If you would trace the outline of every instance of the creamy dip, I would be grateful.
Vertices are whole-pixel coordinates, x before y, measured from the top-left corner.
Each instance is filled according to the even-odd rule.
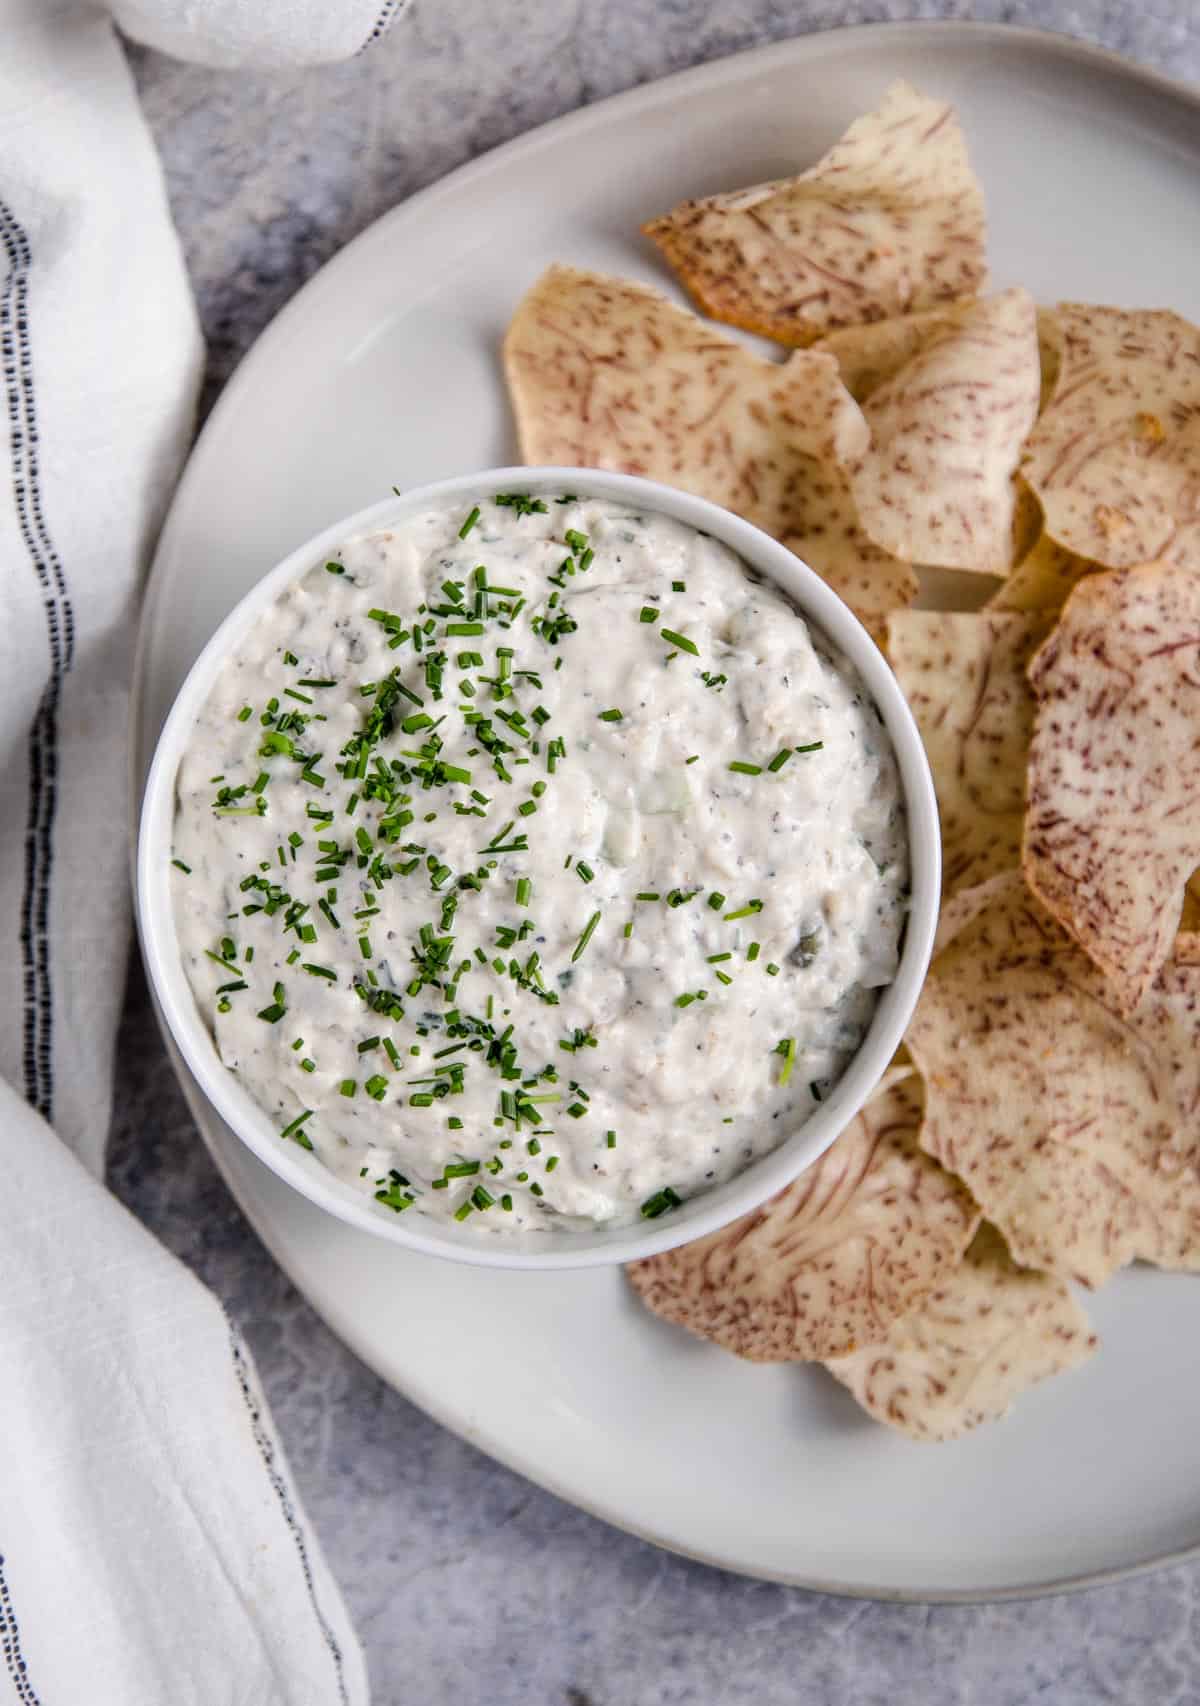
[[[908,893],[907,834],[894,756],[877,712],[852,668],[722,544],[676,521],[597,500],[486,493],[474,504],[433,508],[390,530],[356,538],[289,586],[224,665],[178,769],[173,881],[178,937],[192,989],[222,1059],[280,1130],[386,1207],[498,1228],[575,1228],[654,1217],[736,1173],[798,1128],[844,1070],[895,970]]]

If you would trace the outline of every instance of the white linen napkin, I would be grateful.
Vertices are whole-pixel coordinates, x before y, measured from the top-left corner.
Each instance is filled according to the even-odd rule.
[[[91,0],[0,0],[0,713],[0,1610],[0,1698],[26,1706],[359,1705],[368,1694],[360,1650],[291,1484],[247,1355],[219,1305],[102,1187],[113,1046],[128,943],[127,685],[140,575],[189,437],[203,350],[159,170],[112,22]],[[353,53],[376,38],[403,8],[398,0],[118,0],[115,22],[154,47],[218,64],[314,62]]]

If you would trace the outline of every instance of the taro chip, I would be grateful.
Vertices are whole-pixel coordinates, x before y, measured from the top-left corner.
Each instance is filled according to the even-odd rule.
[[[888,655],[917,722],[932,769],[940,812],[943,853],[943,893],[947,896],[1015,868],[1019,862],[1025,803],[1025,769],[1035,704],[1025,676],[1029,660],[1047,632],[1048,622],[1042,617],[993,613],[950,613],[907,610],[892,615],[888,627]]]
[[[764,361],[651,288],[603,275],[557,266],[546,272],[520,304],[506,338],[504,359],[526,461],[606,468],[648,476],[720,503],[787,544],[824,578],[877,633],[887,611],[912,601],[917,587],[912,570],[871,543],[858,527],[846,469],[866,446],[866,428],[859,410],[841,384],[833,358],[804,352],[783,366]]]
[[[963,306],[924,311],[836,330],[823,337],[815,347],[818,351],[834,355],[843,383],[857,402],[862,403],[881,385],[894,377],[933,337],[956,329],[961,322]]]
[[[1071,552],[1042,531],[1033,545],[988,603],[988,610],[1058,612],[1080,580],[1097,570],[1098,565]]]
[[[879,1338],[894,1320],[924,1297],[957,1264],[978,1223],[978,1213],[965,1187],[921,1153],[917,1141],[922,1105],[920,1081],[910,1068],[890,1071],[877,1093],[822,1158],[762,1208],[712,1236],[630,1265],[626,1272],[639,1295],[658,1315],[753,1361],[791,1361],[823,1358]]]
[[[1110,980],[1112,1002],[1124,1012],[1137,1006],[1171,952],[1186,888],[1200,858],[1200,571],[1153,564],[1089,576],[1073,590],[1056,628],[1029,670],[1037,708],[1030,758],[1023,864],[1031,888]]]
[[[672,212],[645,226],[704,314],[803,347],[831,328],[903,314],[978,293],[986,281],[984,202],[954,109],[901,82],[891,86],[878,109],[855,120],[837,144],[815,165],[796,177],[678,205]]]
[[[1098,1344],[1080,1307],[1062,1280],[1015,1265],[995,1227],[982,1225],[961,1265],[947,1275],[920,1306],[894,1323],[880,1343],[864,1347],[826,1365],[871,1416],[920,1441],[946,1441],[1005,1415],[1016,1398],[1036,1383],[1075,1367],[1092,1354]]]
[[[952,895],[943,897],[940,907],[933,949],[935,958],[997,898],[1005,894],[1013,876],[1012,870],[1008,869],[977,884],[957,889]]]
[[[1077,555],[1111,568],[1130,567],[1165,554],[1180,558],[1195,551],[1200,525],[1200,330],[1176,313],[1126,309],[1062,303],[1055,313],[1061,338],[1061,360],[1054,392],[1029,441],[1022,470],[1041,501],[1048,534]]]
[[[1183,909],[1180,920],[1180,934],[1197,935],[1200,931],[1200,871],[1196,871],[1190,879],[1185,892]]]
[[[1173,1269],[1200,1271],[1200,965],[1173,960],[1161,972],[1135,1015],[1122,1013],[1109,983],[1027,890],[1018,872],[997,885],[933,963],[908,1033],[907,1044],[926,1082],[926,1113],[919,1140],[926,1151],[963,1179],[989,1220],[1000,1228],[1017,1263],[1095,1286],[1135,1258]]]
[[[863,409],[872,436],[869,448],[856,467],[853,488],[863,529],[881,548],[910,562],[1005,575],[1011,565],[1018,518],[1018,495],[1015,477],[1024,441],[1036,417],[1039,391],[1039,364],[1034,303],[1019,287],[969,306],[932,334],[909,360],[868,394]]]
[[[843,383],[857,402],[864,405],[875,392],[892,380],[934,340],[952,338],[971,323],[977,304],[969,303],[843,329],[829,334],[813,347],[820,352],[830,354],[836,358]],[[1004,564],[1025,558],[1032,550],[1042,530],[1041,509],[1035,494],[1019,477],[1014,482],[1012,516],[1008,546],[1003,555]],[[1043,388],[1045,381],[1047,355],[1042,345],[1041,315],[1037,321]]]
[[[791,521],[781,541],[820,575],[849,606],[882,648],[889,613],[907,608],[918,594],[919,582],[913,567],[876,546],[864,533],[858,521],[849,478],[838,465],[807,457],[798,468]]]
[[[958,324],[965,305],[925,311],[891,319],[839,329],[824,336],[815,347],[836,357],[843,382],[855,400],[861,403],[882,383],[891,378],[933,336]],[[1061,329],[1054,310],[1036,309],[1036,321],[1040,371],[1039,414],[1053,394],[1060,366],[1062,341]]]
[[[1041,371],[1041,385],[1039,401],[1039,416],[1049,404],[1057,387],[1063,352],[1063,331],[1061,322],[1056,310],[1039,307],[1037,311],[1038,340]]]

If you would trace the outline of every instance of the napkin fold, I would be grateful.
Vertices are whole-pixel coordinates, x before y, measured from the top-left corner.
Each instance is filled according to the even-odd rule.
[[[319,63],[369,46],[404,9],[400,0],[121,0],[110,17],[86,0],[0,0],[0,565],[5,599],[0,632],[0,1480],[0,1696],[28,1705],[358,1705],[368,1697],[362,1658],[343,1606],[296,1496],[247,1352],[217,1301],[102,1188],[113,1052],[128,943],[128,688],[140,578],[190,437],[203,348],[159,169],[113,24],[158,49],[218,65]]]

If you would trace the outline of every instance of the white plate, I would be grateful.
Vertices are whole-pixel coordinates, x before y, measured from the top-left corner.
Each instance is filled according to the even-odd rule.
[[[186,471],[162,538],[146,611],[138,683],[139,763],[143,768],[179,681],[221,618],[256,577],[319,527],[401,486],[517,459],[496,359],[499,338],[519,294],[552,259],[594,265],[663,282],[637,223],[688,194],[740,186],[808,163],[898,75],[959,104],[989,199],[996,283],[1023,282],[1038,295],[1175,307],[1200,319],[1200,101],[1162,80],[1061,40],[987,27],[918,24],[814,36],[687,73],[587,109],[492,154],[383,218],[322,271],[267,331],[227,388]],[[243,1208],[282,1266],[338,1334],[378,1373],[451,1428],[561,1496],[661,1544],[754,1575],[876,1597],[950,1598],[1039,1592],[1137,1568],[1200,1546],[1200,1348],[1195,1281],[1141,1270],[1122,1276],[1088,1305],[1106,1343],[1089,1367],[1029,1394],[1009,1421],[952,1446],[918,1447],[870,1423],[819,1370],[752,1368],[656,1323],[630,1298],[618,1273],[489,1273],[406,1253],[323,1215],[256,1161],[184,1081],[201,1130]]]

